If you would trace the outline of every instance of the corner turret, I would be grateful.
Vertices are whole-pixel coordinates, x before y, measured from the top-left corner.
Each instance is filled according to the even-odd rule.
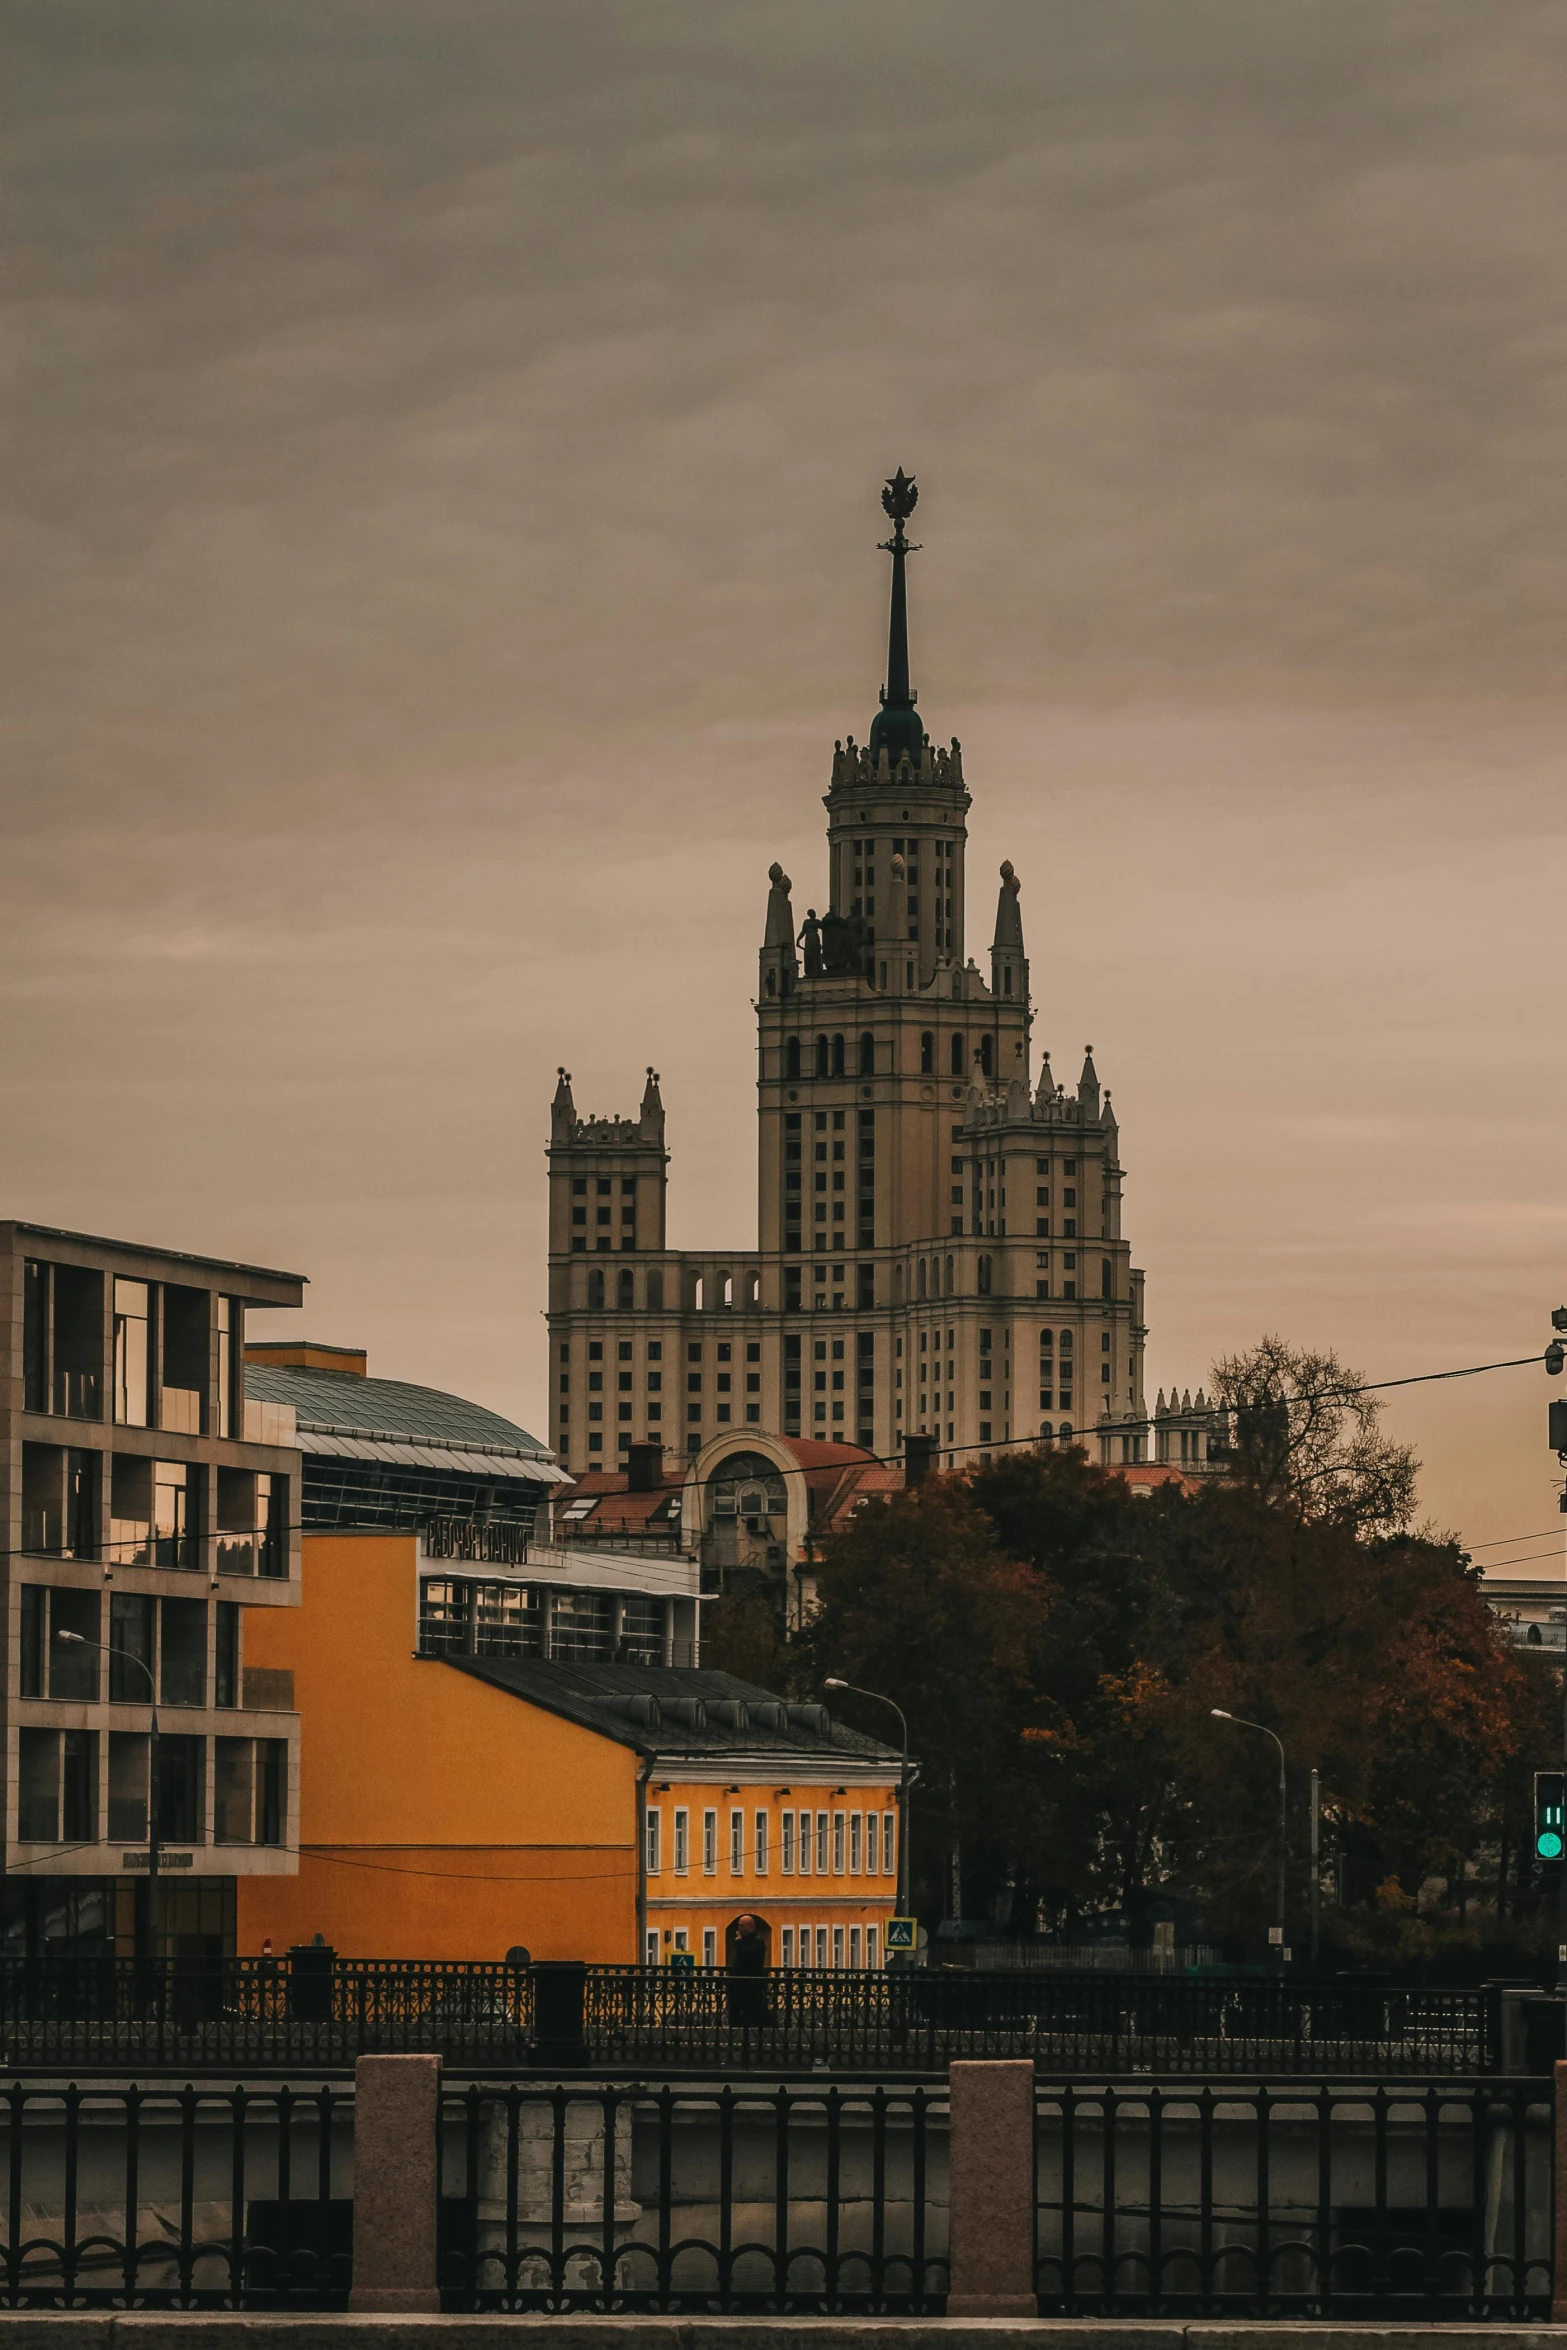
[[[794,992],[799,973],[796,952],[796,934],[792,911],[791,880],[779,863],[774,862],[769,869],[770,884],[759,970],[759,991],[762,998],[787,997]]]
[[[1020,888],[1013,866],[1009,860],[1000,865],[1000,885],[991,957],[991,992],[996,1001],[1027,1002],[1029,989],[1028,963],[1025,955],[1019,902]]]

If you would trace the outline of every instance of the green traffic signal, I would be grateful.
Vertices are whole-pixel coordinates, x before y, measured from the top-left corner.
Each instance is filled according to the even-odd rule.
[[[1567,1775],[1560,1771],[1538,1772],[1534,1775],[1534,1852],[1543,1861],[1561,1861],[1567,1842]]]
[[[1563,1837],[1557,1830],[1543,1829],[1537,1834],[1535,1848],[1538,1857],[1548,1860],[1555,1860],[1561,1857],[1563,1849]]]

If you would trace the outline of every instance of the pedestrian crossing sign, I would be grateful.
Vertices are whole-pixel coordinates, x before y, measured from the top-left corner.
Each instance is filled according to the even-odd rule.
[[[890,1951],[897,1950],[914,1950],[917,1946],[917,1922],[911,1917],[893,1917],[886,1920],[885,1935],[885,1948]]]

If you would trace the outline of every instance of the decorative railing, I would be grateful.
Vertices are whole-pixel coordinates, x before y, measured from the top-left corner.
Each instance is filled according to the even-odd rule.
[[[1499,2007],[1481,1991],[1393,1989],[1373,1984],[1141,1976],[800,1970],[745,1977],[705,1970],[349,1960],[308,1948],[281,1958],[130,1960],[103,1957],[0,1961],[0,2062],[13,2069],[78,2071],[228,2065],[244,2071],[347,2066],[361,2053],[434,2051],[463,2066],[685,2073],[747,2071],[934,2075],[956,2057],[1025,2057],[1060,2075],[1480,2077],[1500,2067]]]

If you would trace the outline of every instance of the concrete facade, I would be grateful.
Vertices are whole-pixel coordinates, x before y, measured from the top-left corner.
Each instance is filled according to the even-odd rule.
[[[245,1307],[300,1305],[301,1277],[20,1223],[0,1223],[0,1527],[3,1531],[4,1946],[8,1953],[109,1950],[125,1955],[232,1947],[234,1886],[242,1876],[293,1874],[298,1826],[298,1722],[288,1678],[247,1668],[244,1621],[300,1604],[299,1458],[291,1413],[245,1402],[242,1374]],[[160,1916],[152,1920],[147,1890],[150,1741],[154,1683],[159,1709]]]

